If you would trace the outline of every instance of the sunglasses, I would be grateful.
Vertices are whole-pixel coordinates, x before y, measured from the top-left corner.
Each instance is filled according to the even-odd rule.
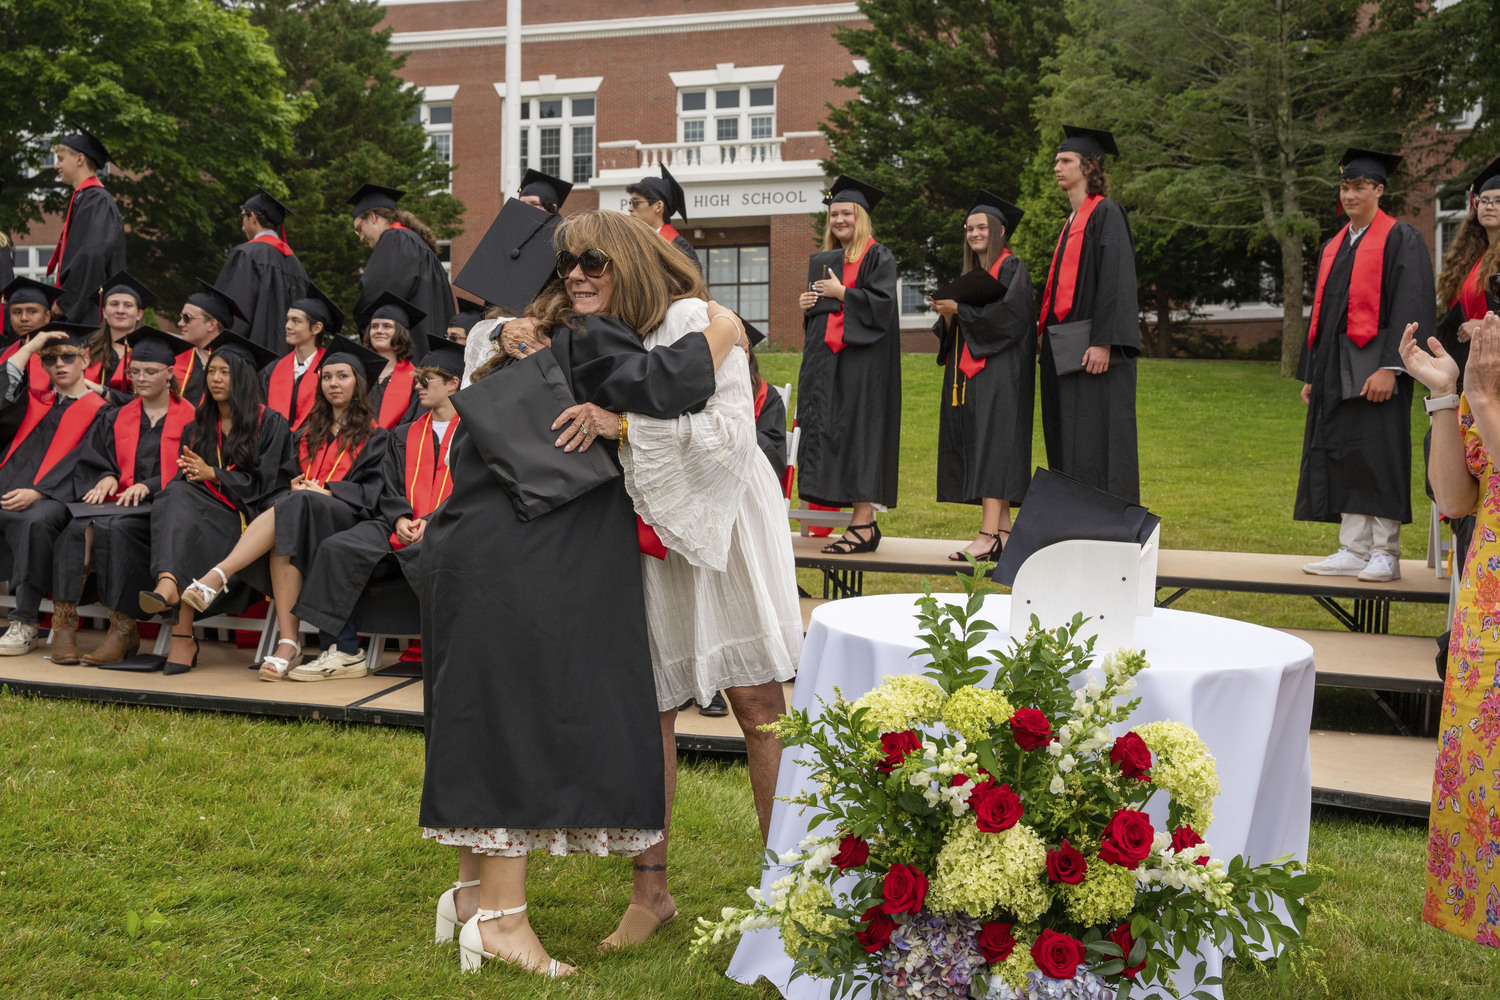
[[[71,363],[76,360],[86,359],[86,355],[78,352],[68,352],[66,353],[51,354],[41,355],[40,360],[41,364],[48,367]]]
[[[611,259],[604,251],[597,249],[589,249],[576,256],[567,251],[558,251],[557,256],[556,274],[561,278],[566,278],[576,265],[586,277],[598,279],[603,276]]]

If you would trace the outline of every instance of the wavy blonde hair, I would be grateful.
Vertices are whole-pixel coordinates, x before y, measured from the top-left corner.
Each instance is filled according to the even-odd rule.
[[[873,237],[873,225],[869,214],[863,207],[855,203],[845,202],[845,204],[851,204],[855,211],[855,224],[853,236],[848,248],[845,249],[845,261],[851,263],[859,259],[869,239]],[[823,250],[827,251],[841,248],[840,242],[833,232],[831,226],[825,224]]]

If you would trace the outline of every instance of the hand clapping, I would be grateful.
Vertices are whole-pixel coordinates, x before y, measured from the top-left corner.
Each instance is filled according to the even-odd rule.
[[[1444,350],[1438,338],[1429,336],[1426,350],[1414,340],[1414,335],[1418,327],[1418,323],[1410,323],[1404,328],[1399,348],[1400,357],[1407,372],[1435,396],[1449,395],[1457,391],[1457,384],[1460,372],[1457,362]],[[1471,369],[1479,351],[1480,337],[1476,336],[1473,341],[1475,346],[1471,352],[1469,364]]]

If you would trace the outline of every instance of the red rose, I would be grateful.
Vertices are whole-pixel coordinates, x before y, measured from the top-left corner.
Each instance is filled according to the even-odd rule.
[[[1203,838],[1199,835],[1189,826],[1179,826],[1174,831],[1172,837],[1172,850],[1177,853],[1191,847],[1195,847],[1204,843]],[[1196,859],[1195,863],[1202,866],[1207,866],[1208,857],[1201,857]]]
[[[907,912],[915,913],[920,910],[928,889],[928,878],[916,868],[901,864],[895,864],[890,870],[883,881],[882,892],[884,901],[882,905],[883,911],[888,914]]]
[[[1116,812],[1103,831],[1099,857],[1103,861],[1133,870],[1150,854],[1155,832],[1147,815],[1140,811],[1121,809]]]
[[[950,780],[950,787],[960,787],[969,783],[971,779],[963,773],[959,773],[954,775]]]
[[[1128,732],[1116,740],[1110,752],[1110,761],[1119,766],[1123,776],[1141,781],[1150,781],[1149,770],[1152,764],[1151,751],[1144,741],[1134,732]]]
[[[985,832],[1000,832],[1015,826],[1021,817],[1024,808],[1021,801],[1007,784],[996,788],[992,786],[978,789],[971,794],[969,803],[975,812],[978,830]]]
[[[1023,708],[1016,711],[1009,721],[1014,738],[1021,749],[1028,751],[1039,749],[1053,742],[1053,738],[1050,724],[1043,713],[1039,710],[1031,708]]]
[[[841,839],[838,851],[832,859],[832,865],[842,871],[865,864],[869,857],[869,845],[866,841],[851,834],[847,834]]]
[[[1128,963],[1130,953],[1135,944],[1135,939],[1130,931],[1128,922],[1119,926],[1107,935],[1107,939],[1121,947],[1123,960]],[[1144,955],[1141,962],[1133,966],[1128,966],[1119,974],[1126,978],[1135,978],[1145,964]]]
[[[1059,848],[1048,850],[1046,863],[1048,875],[1052,881],[1075,885],[1083,881],[1087,870],[1087,864],[1083,854],[1066,839],[1062,839]]]
[[[913,729],[900,732],[886,733],[880,737],[881,747],[886,754],[886,758],[877,768],[882,772],[889,773],[897,768],[911,752],[920,749],[921,739]]]
[[[1042,931],[1031,947],[1031,954],[1038,968],[1043,974],[1056,979],[1072,979],[1086,956],[1086,949],[1082,942],[1070,936],[1048,929]]]
[[[866,922],[866,926],[856,934],[857,941],[869,953],[878,952],[887,945],[896,926],[895,922],[883,912],[880,904],[876,904],[865,911],[861,919]]]
[[[988,963],[1002,962],[1009,957],[1013,951],[1016,943],[1013,933],[1013,925],[1008,923],[986,922],[975,936],[975,946]]]

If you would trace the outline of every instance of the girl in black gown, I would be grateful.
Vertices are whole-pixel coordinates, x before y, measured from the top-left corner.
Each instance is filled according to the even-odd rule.
[[[420,408],[418,392],[415,383],[415,361],[427,354],[427,339],[412,332],[412,327],[427,314],[390,292],[377,299],[365,327],[364,346],[378,354],[385,362],[379,372],[373,375],[369,392],[370,406],[380,427],[389,430],[415,419]]]

